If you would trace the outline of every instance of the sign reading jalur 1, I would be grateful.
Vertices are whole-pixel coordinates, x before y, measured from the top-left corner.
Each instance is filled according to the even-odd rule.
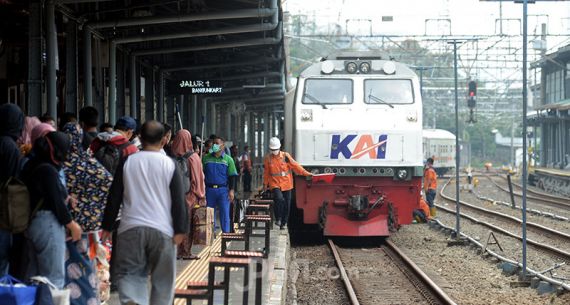
[[[192,94],[221,94],[223,90],[222,86],[216,86],[219,84],[214,84],[206,79],[206,81],[200,80],[182,80],[179,84],[179,89],[190,89]]]

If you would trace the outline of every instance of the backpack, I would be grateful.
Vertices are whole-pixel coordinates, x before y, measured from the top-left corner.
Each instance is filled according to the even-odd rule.
[[[177,157],[174,159],[175,161],[176,168],[178,168],[178,170],[182,175],[183,185],[183,189],[187,195],[191,190],[191,174],[189,168],[189,164],[188,159],[193,153],[194,155],[194,151],[190,151],[192,152],[188,152],[182,156]]]
[[[30,218],[30,196],[26,185],[20,180],[14,177],[10,177],[5,183],[0,186],[0,228],[15,233],[19,233],[24,231],[28,226]]]
[[[123,157],[123,150],[131,144],[130,142],[125,143],[118,146],[106,142],[100,149],[95,152],[94,156],[107,170],[110,174],[114,176],[117,168]]]

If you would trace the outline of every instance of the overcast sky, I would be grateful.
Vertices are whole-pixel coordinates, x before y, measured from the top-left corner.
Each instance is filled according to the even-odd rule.
[[[373,34],[418,35],[423,35],[426,30],[426,19],[434,19],[443,18],[447,15],[451,21],[451,31],[453,35],[490,35],[495,33],[495,20],[499,18],[499,2],[484,2],[477,0],[312,0],[284,0],[283,5],[285,10],[294,14],[305,14],[311,18],[315,16],[320,25],[331,24],[339,24],[344,28],[347,19],[350,19],[348,29],[350,34],[369,34],[370,22],[355,19],[372,19]],[[558,2],[529,3],[529,34],[540,33],[540,23],[547,23],[548,34],[570,34],[570,2]],[[503,2],[503,18],[519,19],[514,21],[503,21],[503,32],[507,34],[519,34],[522,15],[522,4],[515,4],[511,2]],[[428,21],[427,34],[440,35],[445,31],[449,32],[448,22]],[[381,22],[382,16],[393,16],[393,22]],[[554,45],[554,41],[549,41],[549,48]]]

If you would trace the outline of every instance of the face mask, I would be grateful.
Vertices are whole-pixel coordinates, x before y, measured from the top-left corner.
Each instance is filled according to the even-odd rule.
[[[279,150],[273,150],[270,152],[274,155],[278,155],[279,154]]]
[[[219,144],[213,144],[212,148],[210,149],[210,153],[215,153],[219,152],[221,148]]]

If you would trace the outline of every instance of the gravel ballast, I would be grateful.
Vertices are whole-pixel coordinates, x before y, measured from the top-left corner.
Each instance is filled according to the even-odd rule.
[[[559,296],[553,295],[539,295],[535,289],[527,288],[511,288],[510,283],[518,280],[516,276],[508,277],[502,274],[501,269],[497,268],[497,262],[479,255],[471,247],[461,246],[447,246],[448,237],[439,230],[430,229],[426,224],[417,224],[402,227],[396,234],[392,235],[391,240],[415,262],[437,283],[443,288],[446,293],[459,304],[570,304],[570,292]],[[441,217],[441,221],[448,225],[455,224],[447,217]]]

